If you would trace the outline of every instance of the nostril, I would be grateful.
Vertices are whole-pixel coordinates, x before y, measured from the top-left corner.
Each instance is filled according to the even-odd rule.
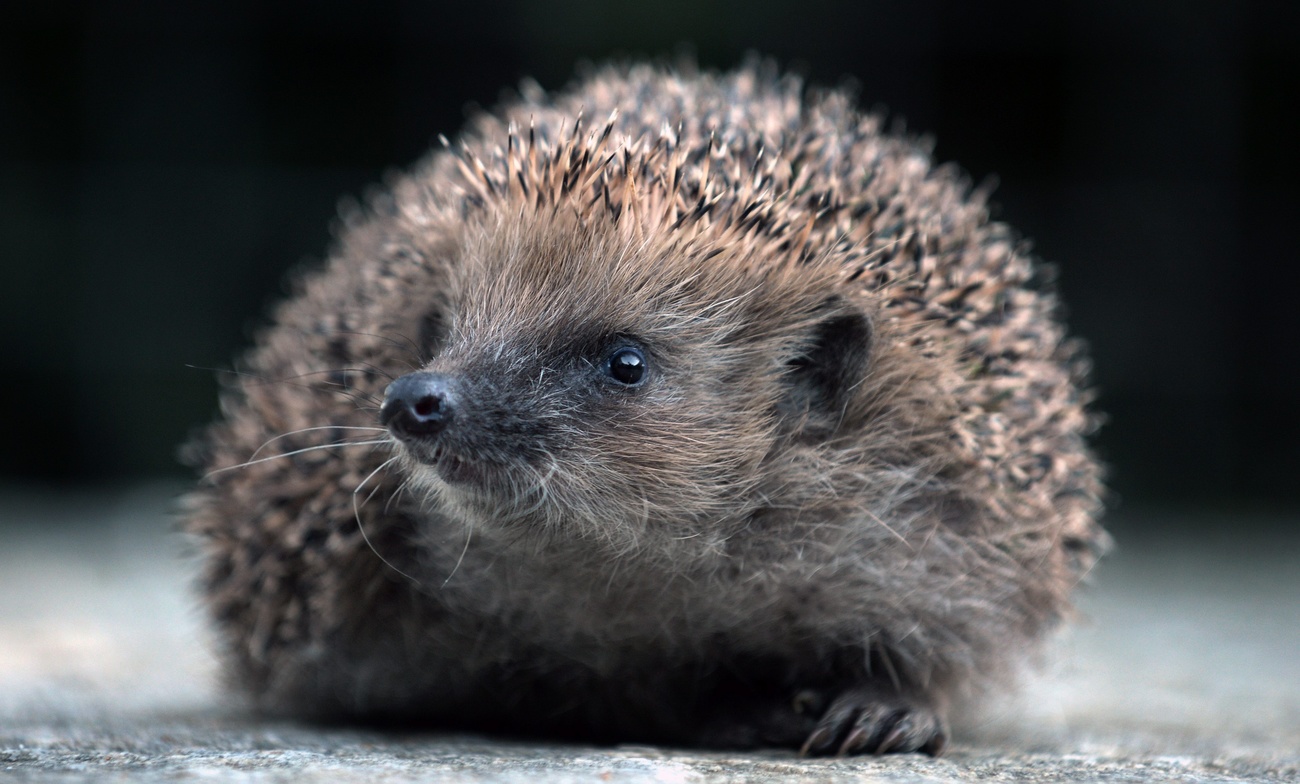
[[[427,396],[418,400],[414,407],[415,414],[420,417],[426,418],[440,411],[442,402],[440,398],[432,396]]]

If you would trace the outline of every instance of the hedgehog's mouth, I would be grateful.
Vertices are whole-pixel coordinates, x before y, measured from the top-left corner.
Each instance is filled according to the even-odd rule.
[[[454,453],[443,444],[424,448],[414,448],[408,443],[408,451],[415,460],[434,469],[440,478],[449,484],[461,484],[482,485],[486,484],[492,467],[485,461],[471,459]]]
[[[484,484],[486,480],[486,466],[480,461],[475,461],[445,452],[437,462],[436,468],[441,478],[451,484]]]

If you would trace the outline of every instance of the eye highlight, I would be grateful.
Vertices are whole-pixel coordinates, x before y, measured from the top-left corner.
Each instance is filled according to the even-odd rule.
[[[606,367],[607,374],[614,380],[626,386],[637,386],[643,382],[646,372],[646,359],[644,354],[639,348],[627,346],[617,349],[610,355]]]

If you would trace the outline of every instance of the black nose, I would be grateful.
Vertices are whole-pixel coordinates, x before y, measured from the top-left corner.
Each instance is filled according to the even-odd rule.
[[[381,423],[387,427],[394,436],[404,441],[435,436],[447,426],[453,415],[454,410],[451,380],[442,375],[428,372],[416,372],[399,378],[389,385],[385,393],[385,400],[380,413]]]

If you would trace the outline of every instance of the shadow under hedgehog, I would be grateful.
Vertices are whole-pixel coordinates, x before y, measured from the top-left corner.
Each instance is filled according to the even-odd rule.
[[[325,268],[302,276],[223,392],[223,417],[189,453],[206,478],[188,500],[186,528],[199,538],[206,561],[201,588],[221,634],[231,680],[265,711],[322,720],[378,721],[599,742],[629,741],[716,747],[785,746],[811,755],[942,751],[952,700],[1001,684],[1069,608],[1069,594],[1103,546],[1098,465],[1089,452],[1083,353],[1065,337],[1049,284],[1008,227],[989,220],[983,195],[916,141],[887,133],[840,91],[814,91],[763,63],[721,75],[640,65],[604,68],[554,96],[530,86],[495,114],[474,118],[456,146],[448,143],[344,220]]]

